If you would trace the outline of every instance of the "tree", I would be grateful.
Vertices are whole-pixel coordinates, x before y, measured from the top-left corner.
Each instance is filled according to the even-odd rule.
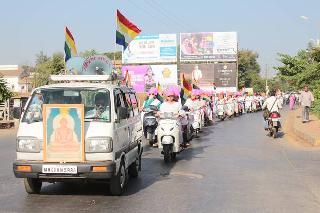
[[[52,57],[48,57],[41,52],[37,56],[36,62],[37,62],[35,67],[34,68],[32,83],[33,87],[37,87],[45,85],[47,85],[49,82],[50,75],[54,75],[63,74],[65,67],[64,58],[62,53],[54,53]]]
[[[46,62],[50,60],[50,58],[46,55],[45,55],[43,51],[39,51],[41,52],[38,54],[36,54],[36,64],[41,64]]]
[[[0,75],[0,103],[7,100],[12,97],[13,94],[12,94],[8,88],[7,87],[6,82]]]
[[[96,55],[100,54],[94,49],[88,49],[90,50],[86,50],[82,52],[78,55],[81,55],[79,56],[85,59],[95,55]]]
[[[117,60],[122,60],[122,52],[120,51],[116,51],[118,52],[107,52],[102,55],[104,55],[108,57],[109,59],[114,60],[114,59]]]
[[[275,68],[278,70],[278,78],[282,80],[282,82],[287,82],[284,84],[289,85],[287,90],[297,90],[301,89],[305,85],[309,85],[314,94],[315,98],[315,103],[313,107],[313,111],[317,113],[320,117],[320,71],[319,73],[320,67],[320,49],[318,46],[314,47],[310,44],[307,50],[300,50],[296,55],[292,56],[285,54],[279,54],[279,61],[283,64]]]
[[[245,49],[239,51],[238,56],[238,69],[239,73],[238,78],[238,84],[239,88],[240,88],[244,87],[249,88],[253,87],[254,91],[261,92],[265,90],[264,80],[261,78],[260,73],[260,66],[257,61],[258,57],[257,53],[251,50]]]

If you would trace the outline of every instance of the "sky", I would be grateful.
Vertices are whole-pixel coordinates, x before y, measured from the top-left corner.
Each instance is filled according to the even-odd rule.
[[[49,56],[56,52],[64,52],[64,27],[68,26],[74,37],[79,52],[89,49],[95,49],[100,52],[119,51],[121,47],[115,47],[116,9],[120,10],[127,18],[142,29],[142,34],[163,33],[200,32],[213,32],[236,31],[238,35],[239,49],[249,49],[255,51],[259,54],[259,61],[263,74],[267,63],[270,75],[275,74],[271,67],[279,65],[277,53],[287,53],[293,55],[300,49],[306,48],[309,41],[320,37],[320,0],[196,0],[82,0],[6,0],[1,0],[0,24],[1,28],[0,51],[0,65],[18,64],[34,65],[35,55],[42,51]]]

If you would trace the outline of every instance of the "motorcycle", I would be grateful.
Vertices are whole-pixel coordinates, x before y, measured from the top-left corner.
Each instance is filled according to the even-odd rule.
[[[281,126],[280,119],[280,114],[277,112],[272,112],[269,114],[268,121],[268,129],[267,129],[269,132],[269,136],[273,137],[274,138],[278,137],[277,136],[277,134]]]
[[[158,110],[156,106],[151,105],[150,108],[146,109],[144,109],[145,115],[144,113],[143,123],[144,135],[145,137],[148,141],[150,146],[153,146],[154,143],[156,143],[156,139],[157,139],[156,135],[156,131],[158,124],[157,119],[155,115]]]
[[[179,115],[177,115],[171,112],[163,112],[165,113],[160,113],[160,118],[158,128],[158,147],[161,151],[164,157],[164,161],[167,163],[175,160],[176,158],[177,153],[179,153],[183,148],[180,144],[180,140],[182,140],[183,135],[181,129],[181,125],[179,119]]]

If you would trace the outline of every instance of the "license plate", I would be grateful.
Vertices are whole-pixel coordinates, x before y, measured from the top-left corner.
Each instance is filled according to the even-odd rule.
[[[77,166],[67,165],[43,165],[42,168],[42,173],[46,173],[65,174],[77,174]]]

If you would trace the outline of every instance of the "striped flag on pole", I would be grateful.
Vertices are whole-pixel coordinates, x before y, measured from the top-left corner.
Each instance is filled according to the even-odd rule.
[[[77,51],[74,38],[71,33],[69,29],[67,28],[69,27],[65,27],[65,42],[64,46],[65,54],[65,61],[66,61],[72,57],[73,56],[77,56]]]
[[[116,44],[122,45],[123,46],[123,50],[125,50],[129,44],[141,31],[138,27],[129,21],[126,17],[121,14],[119,10],[117,10],[117,21],[116,40]]]

